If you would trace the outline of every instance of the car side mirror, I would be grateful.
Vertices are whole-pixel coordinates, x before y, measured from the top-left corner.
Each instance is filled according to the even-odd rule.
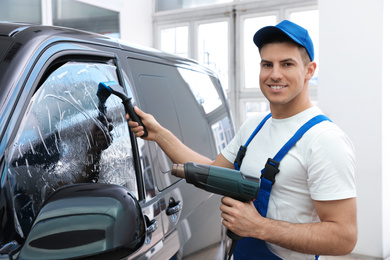
[[[18,255],[18,260],[33,259],[95,259],[120,259],[137,251],[144,243],[146,236],[145,222],[140,205],[135,197],[126,188],[116,185],[96,183],[86,183],[61,187],[51,194],[44,203],[32,226],[30,231]]]

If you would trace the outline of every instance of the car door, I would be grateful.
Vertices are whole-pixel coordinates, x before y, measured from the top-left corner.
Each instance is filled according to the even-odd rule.
[[[59,43],[52,45],[39,55],[28,75],[23,81],[19,102],[10,121],[16,123],[7,130],[11,136],[5,155],[6,173],[3,172],[2,181],[8,183],[8,190],[11,195],[12,212],[6,213],[15,216],[12,222],[13,234],[2,234],[2,241],[19,237],[21,241],[28,234],[31,222],[38,213],[43,201],[55,190],[59,187],[76,183],[94,182],[114,184],[126,187],[137,198],[143,202],[145,196],[137,145],[134,136],[130,133],[121,99],[112,94],[103,101],[97,94],[99,82],[115,81],[124,86],[128,96],[135,99],[128,82],[123,76],[120,64],[115,53],[103,48],[98,50],[95,46],[84,46],[80,44]],[[148,235],[144,246],[134,255],[129,257],[146,258],[159,252],[163,236],[159,201],[143,204],[143,210],[147,221]]]
[[[231,140],[232,126],[222,93],[217,91],[216,82],[204,71],[196,71],[197,66],[183,68],[154,59],[149,59],[132,55],[127,61],[134,86],[138,93],[141,108],[155,117],[159,123],[168,129],[177,137],[192,149],[210,158],[216,158],[218,148],[223,145],[216,136],[225,135],[224,142]],[[170,174],[172,167],[172,162],[155,142],[148,142],[147,146],[152,154],[153,162],[151,166],[160,195],[168,208],[183,208],[174,215],[163,214],[164,235],[170,238],[172,232],[178,233],[180,240],[180,247],[179,256],[185,256],[210,246],[223,240],[221,229],[221,221],[219,208],[220,202],[220,196],[214,195],[189,185]],[[225,122],[224,126],[220,122]]]

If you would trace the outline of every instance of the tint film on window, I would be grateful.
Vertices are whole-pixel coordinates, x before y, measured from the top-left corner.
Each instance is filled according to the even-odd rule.
[[[122,185],[128,188],[137,196],[130,139],[124,109],[120,99],[112,95],[102,104],[96,94],[99,82],[104,81],[118,80],[116,74],[116,67],[109,64],[81,63],[69,62],[54,71],[39,88],[32,98],[19,130],[8,153],[8,177],[14,185],[13,190],[15,203],[25,209],[16,214],[23,231],[27,228],[37,213],[43,200],[52,192],[60,186],[77,183],[100,182]]]

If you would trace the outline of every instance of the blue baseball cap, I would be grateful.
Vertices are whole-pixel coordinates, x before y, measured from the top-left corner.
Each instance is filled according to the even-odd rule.
[[[314,49],[312,41],[307,30],[300,26],[288,20],[284,20],[275,26],[267,26],[260,29],[254,34],[253,40],[256,46],[260,49],[264,44],[264,43],[275,37],[279,35],[286,35],[298,44],[304,47],[307,51],[312,62],[314,59]]]

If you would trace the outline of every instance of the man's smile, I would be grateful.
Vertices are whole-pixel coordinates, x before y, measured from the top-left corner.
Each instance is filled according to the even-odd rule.
[[[269,85],[267,86],[275,90],[278,90],[286,87],[288,85]]]

